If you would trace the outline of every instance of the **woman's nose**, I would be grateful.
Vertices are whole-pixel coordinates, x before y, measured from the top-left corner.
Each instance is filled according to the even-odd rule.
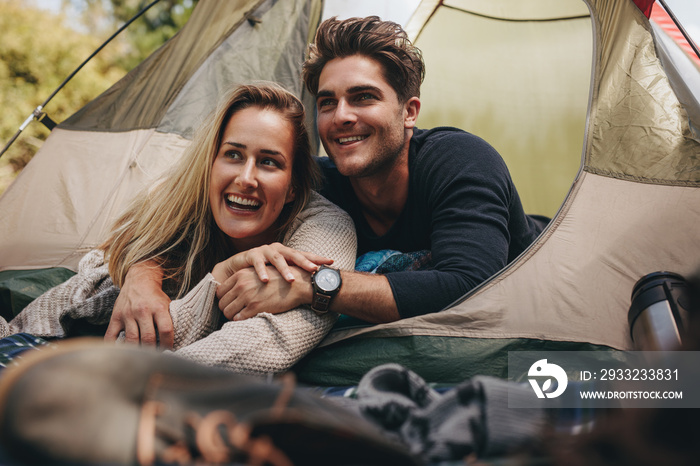
[[[254,188],[258,186],[257,179],[257,169],[255,161],[253,158],[249,158],[241,168],[236,177],[236,183],[240,186],[246,188]]]

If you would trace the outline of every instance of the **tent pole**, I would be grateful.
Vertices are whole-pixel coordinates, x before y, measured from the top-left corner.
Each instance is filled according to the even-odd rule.
[[[700,60],[700,51],[697,46],[691,38],[675,15],[670,8],[666,4],[665,0],[658,0],[658,1],[671,18],[675,24],[697,56]]]
[[[14,143],[21,133],[34,119],[40,120],[46,115],[42,110],[63,87],[98,53],[119,34],[160,0],[154,0],[140,11],[133,17],[125,23],[102,44],[69,75],[53,92],[49,97],[30,114],[15,134],[5,146],[0,153],[1,158],[9,147]]]

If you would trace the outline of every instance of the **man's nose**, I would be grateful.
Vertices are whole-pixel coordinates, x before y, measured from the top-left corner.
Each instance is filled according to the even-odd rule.
[[[356,121],[356,116],[355,109],[344,99],[340,99],[337,104],[336,110],[334,116],[335,124],[341,126],[345,125],[352,124]]]

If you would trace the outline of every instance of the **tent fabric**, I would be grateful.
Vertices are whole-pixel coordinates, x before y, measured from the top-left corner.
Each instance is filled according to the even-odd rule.
[[[441,312],[372,327],[335,331],[324,340],[323,345],[328,345],[352,336],[383,336],[434,335],[457,337],[492,338],[525,338],[558,341],[578,341],[624,349],[632,349],[627,320],[631,289],[639,276],[658,270],[674,270],[683,275],[692,273],[700,263],[697,254],[697,233],[692,229],[675,229],[668,226],[682,224],[687,216],[700,217],[700,195],[695,188],[674,187],[615,181],[610,178],[584,173],[576,186],[574,200],[540,241],[504,273],[493,279],[467,300]],[[612,287],[616,290],[604,293],[599,292]],[[647,201],[640,205],[639,198]]]
[[[407,26],[412,31],[416,45],[422,50],[426,64],[426,77],[421,92],[422,105],[418,121],[419,127],[456,126],[478,135],[494,146],[506,161],[526,211],[552,217],[561,205],[579,169],[589,101],[592,54],[591,22],[587,6],[579,0],[520,2],[462,1],[447,1],[431,13],[429,22],[420,28]],[[425,21],[424,17],[413,17],[412,22]],[[450,30],[450,39],[446,41],[443,33]]]
[[[88,104],[60,126],[77,130],[126,131],[136,129],[153,128],[159,124],[169,105],[192,75],[201,66],[201,61],[209,55],[230,32],[236,30],[245,20],[245,13],[265,2],[257,0],[231,2],[209,2],[202,8],[195,8],[187,25],[168,42],[102,95]]]
[[[159,133],[153,129],[128,131],[119,133],[75,131],[56,128],[44,144],[52,150],[40,150],[4,194],[0,208],[2,218],[11,220],[0,224],[0,256],[3,270],[36,269],[51,267],[63,267],[75,271],[80,258],[103,241],[112,223],[140,188],[152,182],[167,168],[173,154],[181,153],[189,142],[175,134]]]
[[[628,4],[626,10],[622,8],[611,9],[611,15],[622,14],[634,21],[617,21],[614,28],[599,27],[600,44],[610,44],[600,48],[598,84],[594,91],[591,113],[593,125],[584,163],[585,170],[595,173],[646,182],[697,186],[700,181],[700,172],[696,157],[700,140],[691,132],[687,113],[680,104],[667,79],[656,53],[650,25],[641,12]]]
[[[36,270],[9,270],[0,272],[0,315],[9,322],[13,318],[32,301],[49,289],[62,283],[75,274],[74,272],[64,268],[55,268]]]
[[[194,129],[216,104],[219,97],[231,84],[231,76],[236,76],[236,82],[249,82],[259,80],[263,77],[267,80],[278,82],[298,96],[302,96],[304,91],[299,68],[305,53],[311,12],[306,4],[295,2],[280,2],[276,8],[268,12],[256,11],[255,15],[264,18],[266,30],[256,32],[256,27],[245,23],[232,32],[206,59],[186,84],[168,109],[158,127],[159,131],[179,134],[190,138]],[[268,2],[262,7],[271,8],[273,2]],[[244,41],[246,46],[240,47]]]
[[[447,8],[471,12],[484,17],[496,18],[500,20],[515,21],[529,21],[543,22],[588,16],[589,11],[585,3],[580,1],[562,0],[532,0],[528,1],[514,0],[497,1],[485,0],[446,0],[441,3]]]
[[[652,14],[652,25],[656,42],[656,49],[670,83],[681,104],[688,114],[690,122],[690,127],[695,139],[700,139],[700,130],[696,124],[700,119],[700,60],[690,48],[680,32],[663,8],[655,4]]]
[[[179,134],[189,139],[193,131],[215,105],[219,96],[233,84],[261,80],[276,81],[300,97],[304,95],[299,69],[310,37],[320,19],[321,0],[282,2],[270,0],[247,0],[243,1],[210,1],[195,9],[185,27],[169,41],[114,86],[61,124],[61,128],[90,131],[124,131],[157,127],[160,131]]]
[[[644,14],[647,18],[649,18],[651,14],[653,6],[654,6],[655,2],[655,0],[634,0],[635,3]]]
[[[405,336],[361,338],[346,339],[335,344],[317,349],[312,355],[302,360],[293,368],[299,380],[306,385],[339,387],[355,385],[369,369],[385,362],[397,362],[426,377],[433,383],[450,385],[459,383],[474,376],[485,375],[508,379],[508,351],[609,351],[609,348],[584,342],[554,342],[546,340],[519,338],[460,338],[420,334]]]

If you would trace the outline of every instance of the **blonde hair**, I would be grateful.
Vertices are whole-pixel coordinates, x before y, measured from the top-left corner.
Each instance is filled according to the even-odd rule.
[[[237,111],[253,106],[278,111],[291,125],[295,136],[292,171],[292,188],[295,195],[294,200],[287,204],[278,218],[278,235],[280,239],[291,223],[307,204],[311,192],[320,182],[320,172],[311,154],[303,105],[297,97],[276,84],[264,83],[253,85],[242,85],[232,89],[198,130],[177,164],[161,181],[141,194],[117,221],[108,240],[101,246],[109,263],[109,272],[116,286],[122,287],[129,268],[140,261],[153,260],[164,270],[164,290],[170,294],[181,297],[219,262],[235,253],[223,233],[214,222],[209,201],[209,193],[211,169],[228,122]]]

